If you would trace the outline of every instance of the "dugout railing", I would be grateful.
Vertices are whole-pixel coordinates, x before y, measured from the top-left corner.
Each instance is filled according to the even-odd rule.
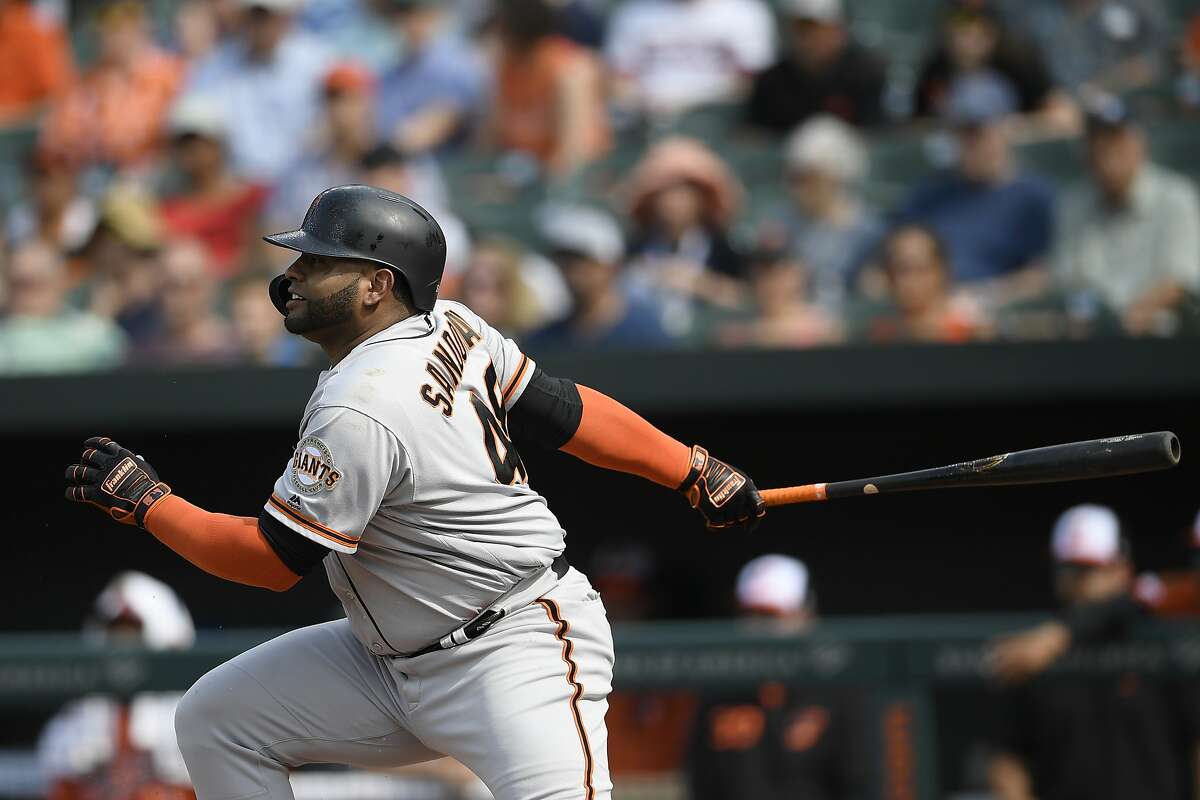
[[[977,615],[965,616],[874,617],[831,619],[802,633],[784,632],[770,626],[722,622],[619,624],[615,630],[618,656],[614,684],[618,692],[698,692],[749,690],[771,681],[797,686],[841,687],[861,693],[870,723],[861,730],[873,763],[866,765],[879,798],[925,800],[944,797],[957,781],[957,765],[974,732],[969,721],[980,718],[981,698],[995,699],[995,683],[987,669],[986,647],[995,636],[1027,627],[1040,619],[1033,616]],[[102,649],[73,634],[0,634],[0,720],[9,713],[50,710],[71,699],[91,693],[126,695],[141,691],[183,690],[207,670],[278,633],[265,630],[202,632],[191,651],[158,653],[134,649]],[[1128,640],[1075,650],[1053,667],[1046,680],[1082,680],[1131,672],[1145,679],[1177,680],[1200,676],[1200,625],[1145,621]]]

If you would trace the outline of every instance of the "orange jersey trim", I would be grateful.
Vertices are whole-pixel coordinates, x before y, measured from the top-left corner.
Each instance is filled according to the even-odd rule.
[[[578,704],[584,692],[582,685],[577,681],[578,666],[572,657],[574,644],[567,638],[570,628],[569,622],[562,618],[557,602],[543,597],[535,601],[543,606],[550,621],[558,626],[554,636],[563,643],[562,658],[568,667],[566,678],[573,691],[570,701],[571,710],[585,758],[585,773],[583,783],[585,790],[585,800],[594,800],[595,792],[593,780],[594,762],[586,730]]]
[[[522,358],[514,375],[510,380],[508,384],[502,391],[502,402],[507,405],[513,393],[519,385],[521,380],[528,368],[529,360],[527,356],[522,353]]]
[[[335,530],[322,525],[302,515],[290,507],[276,495],[272,494],[269,500],[270,505],[283,514],[292,521],[302,526],[306,529],[323,537],[352,548],[357,547],[358,539],[352,538]]]

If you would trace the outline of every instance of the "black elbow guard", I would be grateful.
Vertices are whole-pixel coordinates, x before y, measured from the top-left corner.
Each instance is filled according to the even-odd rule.
[[[260,512],[259,523],[259,530],[283,563],[295,574],[302,577],[310,573],[312,569],[328,555],[329,549],[297,533],[279,521],[264,509]]]
[[[509,428],[514,438],[531,442],[548,449],[558,450],[573,437],[582,419],[583,404],[577,387],[573,381],[549,376],[538,367],[521,395],[508,413]]]

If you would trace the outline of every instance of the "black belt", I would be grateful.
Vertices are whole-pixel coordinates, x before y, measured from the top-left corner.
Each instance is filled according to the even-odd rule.
[[[430,653],[455,647],[479,637],[508,613],[508,609],[503,607],[495,607],[510,593],[506,592],[485,610],[456,630],[434,642],[412,653],[391,657],[413,658]],[[558,555],[548,567],[560,581],[569,569],[570,565],[565,555]]]

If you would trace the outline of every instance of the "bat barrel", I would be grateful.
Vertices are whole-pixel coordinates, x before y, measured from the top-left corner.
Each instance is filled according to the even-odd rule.
[[[1046,482],[1115,476],[1167,469],[1177,465],[1181,456],[1181,447],[1178,437],[1169,430],[1086,441],[1016,452],[1008,455],[1002,463],[989,470],[982,470],[981,475],[987,477],[990,472],[1001,478],[1012,478],[1001,482]]]
[[[825,488],[828,500],[886,493],[946,488],[1038,484],[1117,476],[1167,469],[1177,465],[1182,454],[1178,437],[1173,432],[1163,431],[1069,443],[1014,452],[936,468],[827,484]]]
[[[1167,469],[1177,465],[1181,457],[1181,447],[1178,437],[1168,430],[1062,444],[1020,451],[934,468],[863,479],[763,490],[761,494],[767,506],[840,499],[885,493],[947,488],[997,486],[1048,483],[1125,475]]]

